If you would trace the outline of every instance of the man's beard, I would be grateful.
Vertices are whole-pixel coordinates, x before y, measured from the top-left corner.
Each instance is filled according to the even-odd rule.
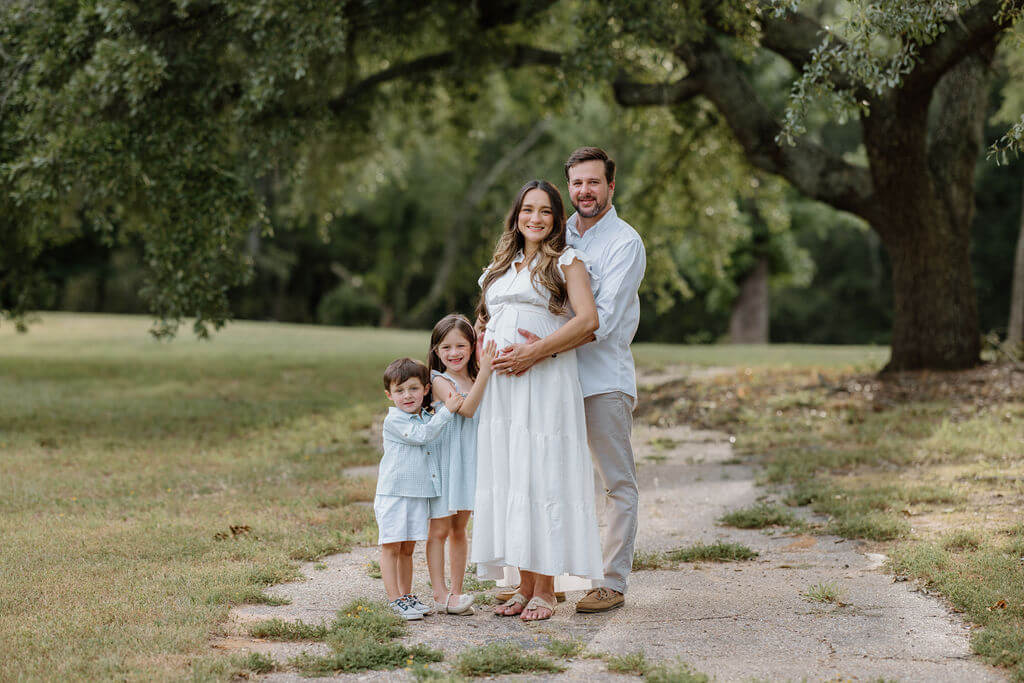
[[[596,196],[594,199],[594,207],[591,211],[587,212],[581,209],[580,203],[573,202],[573,206],[577,212],[581,217],[590,218],[595,217],[605,210],[607,206],[607,201],[603,204],[597,201]]]

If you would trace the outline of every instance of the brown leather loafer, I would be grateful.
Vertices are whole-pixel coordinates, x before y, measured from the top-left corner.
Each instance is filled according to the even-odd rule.
[[[499,602],[504,602],[510,599],[518,590],[518,586],[508,588],[504,589],[495,595],[496,600]],[[566,598],[565,592],[558,591],[554,593],[557,602],[565,602]]]
[[[622,607],[624,604],[624,595],[616,591],[604,587],[601,587],[589,590],[585,597],[580,600],[576,605],[576,611],[580,613],[599,613]]]

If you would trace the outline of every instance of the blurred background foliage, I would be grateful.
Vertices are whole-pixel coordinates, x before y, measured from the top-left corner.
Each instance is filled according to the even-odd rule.
[[[751,168],[715,107],[700,98],[669,107],[623,108],[616,103],[608,80],[623,59],[669,78],[677,68],[649,46],[699,38],[701,22],[688,20],[695,3],[638,2],[626,15],[596,1],[545,3],[543,14],[520,10],[515,22],[499,23],[502,4],[474,3],[475,24],[468,24],[463,3],[350,3],[341,12],[321,3],[270,2],[180,2],[157,10],[119,2],[9,3],[2,27],[5,84],[0,150],[3,186],[0,294],[5,307],[104,312],[160,312],[164,331],[174,330],[176,315],[214,321],[228,313],[240,318],[329,324],[427,327],[446,312],[473,310],[478,272],[487,262],[510,202],[523,181],[540,176],[564,187],[562,164],[569,151],[583,144],[604,146],[619,162],[615,207],[645,238],[649,257],[639,341],[711,342],[723,339],[742,283],[763,262],[768,265],[771,341],[887,344],[892,326],[890,265],[877,236],[858,219],[803,197],[782,180]],[[1000,167],[980,156],[972,256],[983,330],[1005,331],[1024,170],[1017,160]],[[997,61],[986,144],[1000,139],[1024,100],[1019,53],[1006,49]],[[563,69],[504,69],[481,32],[493,10],[501,44],[576,45]],[[752,50],[739,55],[760,96],[776,110],[784,110],[795,71],[778,56]],[[360,76],[447,46],[460,47],[442,77],[429,71],[352,94]],[[812,138],[852,160],[864,154],[857,127],[812,104],[804,114]],[[818,17],[827,19],[832,3],[819,3]],[[642,30],[646,44],[628,40]]]

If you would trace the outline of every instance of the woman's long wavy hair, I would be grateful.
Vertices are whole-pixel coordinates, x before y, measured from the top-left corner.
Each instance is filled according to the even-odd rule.
[[[525,240],[518,228],[518,217],[527,193],[534,189],[540,189],[549,196],[554,220],[552,230],[540,245],[537,255],[537,262],[531,273],[531,282],[539,293],[543,287],[551,293],[549,309],[554,315],[563,315],[567,310],[567,290],[563,276],[559,269],[558,260],[566,246],[566,234],[564,206],[558,188],[544,180],[531,180],[522,187],[506,219],[504,230],[497,242],[493,256],[482,284],[481,294],[476,313],[479,318],[487,322],[489,318],[485,302],[486,289],[506,272],[519,252],[524,249]]]
[[[435,370],[439,372],[446,372],[446,368],[437,351],[438,347],[451,330],[455,329],[464,336],[470,346],[470,358],[466,369],[471,379],[475,380],[479,372],[479,366],[476,354],[476,333],[470,321],[463,315],[456,313],[452,313],[441,319],[434,327],[432,332],[428,354],[428,364],[431,370]]]

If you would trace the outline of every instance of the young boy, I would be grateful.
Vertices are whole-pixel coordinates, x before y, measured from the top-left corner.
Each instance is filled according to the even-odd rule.
[[[428,537],[429,499],[441,494],[437,459],[432,454],[445,428],[461,405],[463,398],[455,392],[433,415],[424,412],[430,385],[430,370],[421,362],[402,357],[388,365],[383,376],[385,393],[395,406],[389,409],[383,425],[383,456],[380,462],[374,508],[379,530],[379,542],[381,546],[381,572],[390,605],[395,612],[407,620],[421,619],[432,610],[411,593],[412,575],[412,557],[416,541],[425,541]]]

